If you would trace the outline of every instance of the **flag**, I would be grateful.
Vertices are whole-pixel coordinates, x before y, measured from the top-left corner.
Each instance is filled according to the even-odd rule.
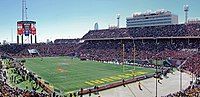
[[[39,52],[35,49],[28,49],[28,52],[31,54],[38,54]]]

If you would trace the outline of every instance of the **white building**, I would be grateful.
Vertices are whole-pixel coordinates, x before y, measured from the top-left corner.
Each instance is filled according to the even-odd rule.
[[[126,26],[129,27],[137,27],[150,26],[163,25],[178,24],[178,16],[173,14],[169,11],[168,11],[160,10],[162,11],[158,11],[151,13],[153,12],[148,12],[140,14],[133,14],[133,17],[130,17],[126,18]]]
[[[196,23],[200,24],[200,21],[197,17],[196,19],[192,19],[188,20],[188,23],[191,24],[198,24]]]

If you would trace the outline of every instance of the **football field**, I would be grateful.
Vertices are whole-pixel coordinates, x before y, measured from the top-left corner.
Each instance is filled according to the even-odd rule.
[[[64,93],[66,93],[72,91],[78,90],[81,88],[89,88],[94,86],[98,86],[107,84],[122,80],[123,79],[128,79],[133,77],[134,76],[138,76],[146,74],[154,73],[154,70],[149,68],[136,67],[132,66],[124,66],[124,71],[122,65],[112,64],[93,61],[81,61],[81,60],[77,58],[63,57],[45,57],[43,58],[28,58],[26,59],[25,66],[28,70],[33,72],[40,76],[43,79],[48,82],[55,88],[60,90]]]

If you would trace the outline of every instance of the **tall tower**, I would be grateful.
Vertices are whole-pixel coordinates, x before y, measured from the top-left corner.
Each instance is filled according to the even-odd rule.
[[[120,14],[117,14],[117,28],[119,28],[119,26]]]
[[[189,6],[188,5],[184,5],[185,18],[185,22],[186,24],[188,20],[188,16]]]
[[[99,29],[97,21],[94,26],[94,30],[98,30]]]
[[[22,21],[24,21],[24,16],[25,10],[23,10],[27,8],[25,8],[26,2],[25,0],[22,0],[22,14],[21,12],[22,16]]]

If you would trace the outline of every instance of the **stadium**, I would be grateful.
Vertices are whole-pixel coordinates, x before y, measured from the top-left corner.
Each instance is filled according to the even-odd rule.
[[[99,29],[89,30],[85,35],[80,38],[74,39],[57,39],[53,42],[43,43],[37,43],[36,39],[36,30],[35,26],[36,22],[32,21],[21,21],[17,23],[17,43],[0,45],[0,53],[1,57],[0,64],[0,96],[5,97],[200,97],[200,51],[199,53],[200,46],[200,22],[187,22],[180,24],[165,24],[151,25],[136,27],[128,27],[120,28],[119,25],[116,27],[111,27],[107,29]],[[23,43],[23,35],[25,36],[30,33],[31,37],[31,43]],[[28,27],[32,33],[25,32]],[[19,42],[20,35],[22,40],[21,45]],[[32,40],[33,36],[35,36],[35,44]],[[155,13],[146,15],[144,16],[154,15]],[[162,14],[163,12],[157,14]]]

